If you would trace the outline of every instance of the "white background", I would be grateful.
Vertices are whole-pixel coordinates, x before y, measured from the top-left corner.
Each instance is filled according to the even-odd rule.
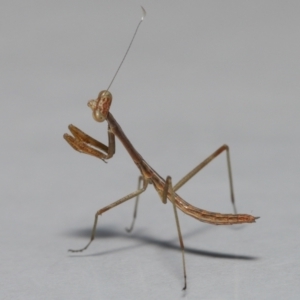
[[[298,299],[300,291],[300,237],[299,160],[300,106],[299,29],[300,1],[295,1],[113,1],[8,1],[1,1],[0,18],[1,60],[0,77],[1,167],[0,194],[1,208],[0,229],[1,236],[0,299]],[[262,217],[256,223],[237,226],[217,226],[201,223],[179,212],[186,252],[188,288],[184,294],[180,248],[171,204],[163,205],[151,185],[142,196],[135,229],[130,235],[123,229],[131,223],[134,200],[103,214],[99,221],[96,239],[83,254],[69,254],[66,249],[82,247],[89,241],[95,211],[135,190],[139,172],[118,140],[116,154],[108,163],[75,152],[62,138],[70,122],[107,144],[106,124],[95,123],[85,103],[107,87],[123,56],[141,15],[140,4],[148,11],[129,54],[111,89],[114,99],[111,111],[139,152],[164,177],[171,174],[174,183],[224,143],[230,144],[236,198],[238,211]],[[178,193],[194,205],[212,211],[231,213],[225,155],[223,154],[183,187]]]

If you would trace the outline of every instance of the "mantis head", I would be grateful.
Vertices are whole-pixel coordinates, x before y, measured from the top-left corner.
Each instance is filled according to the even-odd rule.
[[[99,93],[98,98],[94,100],[90,100],[88,103],[88,106],[92,109],[93,113],[93,117],[95,121],[99,122],[103,122],[107,117],[112,100],[112,95],[109,91],[105,90]]]

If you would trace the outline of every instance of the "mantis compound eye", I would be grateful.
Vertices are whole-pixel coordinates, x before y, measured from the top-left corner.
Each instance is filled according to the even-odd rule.
[[[108,91],[105,90],[100,92],[97,99],[96,100],[92,100],[88,102],[88,106],[92,109],[93,113],[93,118],[98,122],[103,122],[107,117],[112,100],[112,94]]]
[[[100,112],[96,110],[95,112],[94,110],[92,115],[95,121],[99,122],[103,122],[105,119],[105,118]]]

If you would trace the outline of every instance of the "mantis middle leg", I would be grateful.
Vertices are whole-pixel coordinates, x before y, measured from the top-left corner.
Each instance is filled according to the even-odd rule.
[[[103,208],[96,212],[95,217],[94,223],[90,240],[87,245],[83,248],[78,250],[73,250],[71,249],[67,251],[74,252],[81,252],[87,249],[91,243],[94,239],[96,231],[98,216],[107,211],[131,199],[137,196],[145,191],[148,185],[148,181],[144,179],[143,183],[143,187],[132,193],[122,198]]]

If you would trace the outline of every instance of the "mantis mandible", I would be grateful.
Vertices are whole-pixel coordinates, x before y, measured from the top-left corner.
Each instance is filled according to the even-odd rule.
[[[87,249],[94,239],[97,225],[98,217],[107,211],[135,197],[135,204],[133,218],[131,225],[127,230],[129,233],[133,228],[137,213],[139,197],[147,188],[148,184],[152,184],[157,192],[163,203],[166,204],[168,199],[172,203],[182,255],[184,279],[184,284],[183,291],[187,286],[186,266],[185,262],[184,246],[177,211],[177,209],[190,216],[202,222],[218,225],[226,225],[246,223],[253,223],[260,217],[256,217],[246,214],[237,214],[235,205],[229,148],[226,144],[219,148],[207,158],[199,164],[177,183],[173,186],[172,179],[169,175],[164,179],[146,162],[133,146],[109,110],[112,102],[112,94],[108,91],[130,48],[139,27],[145,16],[145,11],[142,7],[143,12],[143,16],[140,21],[124,57],[115,75],[108,88],[100,92],[97,99],[88,101],[88,105],[92,110],[92,114],[95,121],[100,122],[106,121],[108,124],[108,146],[94,139],[73,125],[69,125],[69,129],[73,135],[64,134],[65,139],[76,151],[94,156],[104,161],[112,158],[115,153],[115,136],[119,139],[125,148],[139,170],[141,174],[138,181],[138,189],[122,198],[104,207],[96,212],[90,240],[84,248],[77,250],[68,250],[72,252],[81,252]],[[183,200],[176,192],[189,180],[224,151],[226,152],[227,164],[229,180],[231,200],[235,214],[225,214],[207,211],[196,207]]]

